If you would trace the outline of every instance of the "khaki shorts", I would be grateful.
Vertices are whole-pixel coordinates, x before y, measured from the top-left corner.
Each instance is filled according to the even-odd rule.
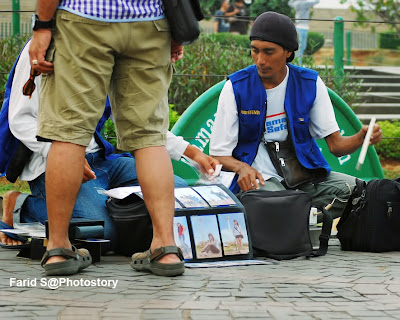
[[[54,73],[42,77],[41,97],[39,115],[38,136],[47,139],[74,143],[87,146],[104,111],[107,93],[109,94],[116,131],[119,149],[131,151],[151,146],[165,145],[165,138],[168,127],[168,90],[172,76],[172,65],[170,59],[170,32],[166,20],[114,23],[103,22],[87,19],[58,9],[56,20],[57,27],[53,35],[53,41],[47,53],[47,60],[54,62]]]

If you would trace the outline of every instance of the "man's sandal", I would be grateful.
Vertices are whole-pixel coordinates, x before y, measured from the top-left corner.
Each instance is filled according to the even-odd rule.
[[[44,268],[46,276],[72,275],[77,273],[83,269],[87,268],[92,262],[92,257],[87,249],[78,249],[72,245],[72,250],[63,248],[58,248],[46,251],[41,261],[41,266]],[[54,256],[61,256],[67,259],[67,260],[59,262],[46,264],[47,261]]]
[[[159,276],[178,276],[183,274],[185,270],[184,262],[184,258],[181,249],[175,246],[168,246],[162,247],[156,249],[151,253],[150,249],[142,253],[135,253],[132,257],[131,264],[132,268],[138,271],[147,271]],[[181,261],[176,263],[161,263],[157,260],[168,254],[176,254]]]

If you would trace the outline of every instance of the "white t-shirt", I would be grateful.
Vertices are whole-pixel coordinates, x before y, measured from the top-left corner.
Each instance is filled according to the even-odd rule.
[[[239,122],[236,102],[231,81],[229,79],[224,86],[220,94],[216,116],[213,126],[210,142],[210,155],[215,156],[232,156],[233,149],[237,146],[238,138]],[[286,115],[284,107],[284,102],[289,72],[288,66],[285,79],[277,86],[271,89],[266,89],[267,97],[267,105],[266,124],[264,137],[266,141],[282,141],[286,140],[288,133],[286,123]],[[318,76],[316,92],[316,98],[310,112],[310,124],[309,128],[311,136],[315,139],[321,139],[339,130],[335,117],[333,107],[325,85],[322,80]],[[283,178],[279,176],[270,159],[268,152],[263,144],[259,144],[258,151],[256,157],[252,165],[256,170],[260,172],[265,180],[275,177],[282,181]]]

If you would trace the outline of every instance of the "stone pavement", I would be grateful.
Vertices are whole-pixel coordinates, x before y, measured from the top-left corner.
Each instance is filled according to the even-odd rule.
[[[220,268],[186,269],[184,276],[173,278],[163,278],[131,270],[127,257],[109,256],[102,257],[102,261],[91,266],[79,275],[68,277],[46,278],[43,274],[39,262],[16,258],[17,251],[0,249],[0,319],[121,319],[191,319],[196,320],[251,319],[400,319],[400,252],[378,254],[341,251],[338,240],[332,238],[327,256],[309,259],[300,258],[288,261],[282,261],[277,264]],[[65,282],[55,289],[49,287],[60,285],[56,282]]]

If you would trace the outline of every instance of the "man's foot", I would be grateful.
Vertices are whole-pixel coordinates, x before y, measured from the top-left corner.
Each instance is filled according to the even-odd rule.
[[[13,213],[16,201],[18,197],[21,193],[16,191],[9,191],[3,195],[3,216],[2,221],[10,226],[13,226]],[[4,245],[8,245],[12,246],[24,244],[20,241],[12,239],[2,232],[0,232],[0,243]]]
[[[71,249],[58,248],[46,251],[42,259],[41,264],[45,271],[46,276],[72,275],[77,273],[83,269],[87,268],[92,262],[92,257],[87,249],[76,249],[73,245]],[[62,256],[63,260],[56,262],[50,263],[46,263],[52,258],[60,258]]]
[[[131,265],[134,270],[141,271],[145,271],[150,272],[156,275],[163,276],[178,276],[183,274],[185,270],[184,262],[184,258],[182,252],[180,248],[176,246],[167,246],[163,247],[159,247],[153,251],[149,250],[141,253],[136,253],[132,255]],[[179,261],[178,262],[160,263],[161,258],[170,258],[175,255]]]

